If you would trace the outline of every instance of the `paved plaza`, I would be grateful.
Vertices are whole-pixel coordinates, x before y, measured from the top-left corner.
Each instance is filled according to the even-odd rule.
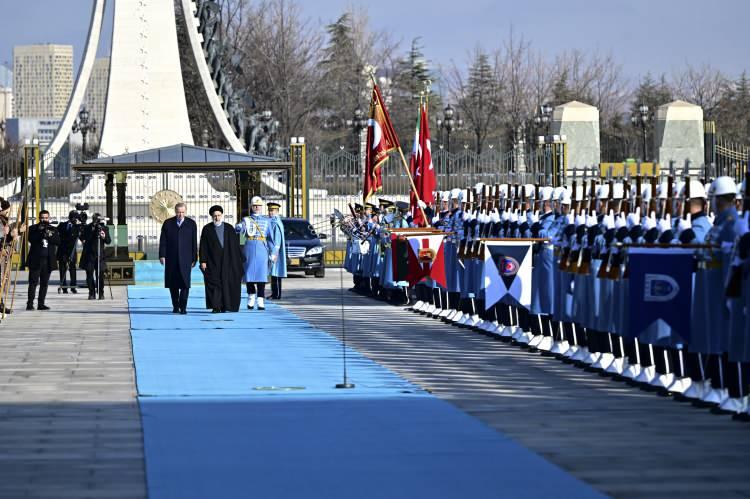
[[[474,497],[550,497],[546,484],[564,483],[558,497],[582,497],[590,491],[576,479],[612,497],[747,497],[750,484],[745,458],[750,439],[747,425],[619,383],[464,329],[460,329],[345,291],[346,331],[351,353],[352,398],[343,401],[328,381],[338,382],[338,339],[341,335],[340,272],[330,269],[325,279],[293,277],[286,280],[285,308],[271,306],[265,316],[245,322],[254,312],[243,311],[219,326],[199,308],[201,288],[196,287],[184,325],[159,311],[161,287],[113,288],[114,300],[90,302],[82,295],[57,295],[51,287],[50,312],[21,312],[26,286],[19,286],[15,312],[0,326],[0,497],[147,497],[180,497],[179,489],[192,479],[198,487],[219,479],[226,486],[202,497],[229,497],[246,483],[241,459],[253,470],[267,462],[284,462],[283,473],[256,478],[243,497],[288,497],[277,481],[287,476],[313,479],[309,459],[340,457],[350,440],[322,438],[333,428],[329,411],[338,404],[347,410],[339,416],[361,422],[344,428],[359,439],[358,458],[342,464],[351,477],[363,466],[396,482],[379,485],[374,474],[371,498],[399,483],[435,497],[459,497],[445,485],[436,493],[427,484],[451,484],[473,476]],[[429,460],[438,476],[425,469],[417,481],[408,449],[395,449],[399,426],[422,428],[425,435],[440,435],[439,440],[422,438],[410,430],[411,454]],[[320,476],[306,484],[309,497],[332,497],[314,486],[326,483]],[[300,393],[264,394],[275,382],[277,389],[305,383]],[[294,431],[295,414],[306,414],[309,433]],[[226,460],[213,463],[194,458],[202,448],[209,455],[224,455]],[[392,443],[380,451],[367,431]],[[465,443],[456,447],[448,444],[463,431]],[[370,405],[352,413],[352,399]],[[405,410],[405,406],[426,403],[430,409]],[[319,450],[300,447],[318,439]],[[290,454],[274,453],[281,441]],[[393,475],[395,466],[403,466],[403,475]],[[443,451],[450,457],[436,461]]]

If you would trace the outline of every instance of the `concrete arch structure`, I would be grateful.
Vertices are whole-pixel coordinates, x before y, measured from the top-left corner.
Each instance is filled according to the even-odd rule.
[[[44,152],[44,156],[57,155],[70,135],[73,123],[84,98],[89,79],[93,68],[101,33],[106,1],[102,0],[95,0],[93,7],[84,56],[81,63],[72,94],[62,121],[52,141]]]

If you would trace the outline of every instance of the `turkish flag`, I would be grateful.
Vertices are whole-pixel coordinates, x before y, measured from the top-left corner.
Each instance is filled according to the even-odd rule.
[[[382,98],[379,88],[376,84],[373,89],[369,115],[367,132],[366,155],[363,190],[363,198],[365,203],[375,193],[382,189],[382,179],[380,169],[383,162],[387,159],[390,152],[400,147],[399,141]]]
[[[412,155],[412,165],[411,170],[417,193],[420,200],[429,205],[435,202],[434,193],[437,183],[431,155],[431,146],[427,105],[425,104],[420,106],[420,115],[414,149]],[[423,214],[417,203],[417,197],[414,192],[411,192],[410,200],[413,219],[413,223],[418,226],[428,226],[430,221],[424,219]]]

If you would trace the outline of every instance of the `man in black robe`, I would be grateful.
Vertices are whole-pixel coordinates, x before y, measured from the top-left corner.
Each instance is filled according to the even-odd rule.
[[[186,204],[178,203],[175,207],[175,216],[166,220],[162,226],[159,247],[159,257],[161,264],[165,266],[165,287],[170,289],[173,308],[173,313],[187,314],[186,310],[191,279],[191,268],[195,266],[198,258],[197,241],[197,226],[194,221],[186,217]]]
[[[199,250],[200,266],[204,276],[206,299],[206,307],[212,309],[212,313],[239,311],[241,299],[241,284],[243,273],[243,257],[240,246],[239,236],[232,225],[223,222],[223,210],[221,206],[215,205],[210,208],[209,213],[212,218],[212,222],[205,225],[201,233]]]

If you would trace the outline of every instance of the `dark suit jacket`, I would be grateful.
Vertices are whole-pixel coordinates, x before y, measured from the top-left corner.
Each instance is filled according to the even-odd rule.
[[[83,241],[83,247],[80,260],[80,267],[83,268],[89,267],[93,270],[97,265],[97,254],[99,258],[100,268],[107,268],[104,264],[105,258],[105,246],[112,242],[108,229],[108,227],[104,226],[105,238],[101,239],[93,231],[92,224],[87,224],[82,231],[81,238]],[[98,253],[97,251],[97,241],[100,245]]]
[[[191,268],[198,259],[197,234],[197,225],[192,219],[186,218],[178,228],[176,217],[166,220],[162,226],[159,244],[159,258],[165,258],[165,288],[189,288]]]
[[[43,231],[39,223],[29,226],[29,233],[28,238],[30,246],[27,262],[30,270],[36,270],[40,268],[41,260],[42,256],[40,254],[43,247]],[[49,269],[53,270],[57,268],[56,248],[60,241],[59,235],[56,229],[51,226],[47,226],[52,233],[52,237],[47,239],[48,243],[47,250],[48,248],[47,260],[48,258]]]

